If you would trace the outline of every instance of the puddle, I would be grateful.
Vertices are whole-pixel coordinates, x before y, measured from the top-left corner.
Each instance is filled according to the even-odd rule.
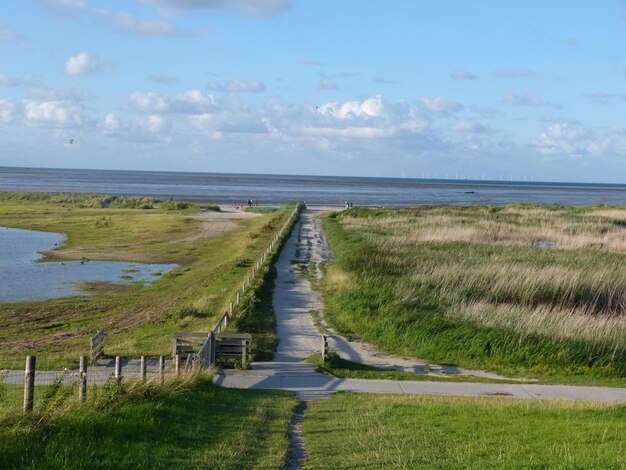
[[[558,246],[558,244],[554,242],[550,241],[542,240],[542,241],[531,242],[533,247],[544,248],[554,248]]]
[[[131,262],[109,261],[90,261],[38,262],[42,257],[39,251],[49,250],[62,245],[66,238],[63,234],[8,228],[0,228],[0,303],[8,303],[30,301],[41,301],[64,297],[91,294],[78,288],[78,284],[86,282],[111,282],[117,284],[130,284],[136,282],[148,284],[178,266],[174,264],[147,264]]]

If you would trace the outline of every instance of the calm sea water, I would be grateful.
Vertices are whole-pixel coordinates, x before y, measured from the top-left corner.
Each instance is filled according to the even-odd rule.
[[[49,250],[64,243],[65,238],[63,234],[0,227],[0,303],[7,302],[39,301],[77,295],[88,295],[77,287],[78,283],[84,282],[107,281],[119,284],[126,284],[139,281],[147,283],[178,266],[174,264],[147,264],[126,262],[94,261],[37,262],[42,256],[38,251]]]
[[[302,176],[124,171],[40,169],[0,167],[0,191],[83,192],[92,192],[116,195],[141,195],[167,199],[198,201],[217,203],[240,203],[250,198],[259,200],[260,204],[278,204],[295,201],[305,201],[310,204],[343,205],[346,200],[356,205],[377,206],[406,206],[430,204],[464,204],[481,203],[504,204],[516,202],[583,205],[599,203],[626,204],[626,184],[603,184],[436,180],[414,179]]]

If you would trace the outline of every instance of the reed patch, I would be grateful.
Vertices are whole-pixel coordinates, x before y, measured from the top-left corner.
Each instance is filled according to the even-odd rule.
[[[508,206],[424,207],[408,209],[355,209],[327,218],[324,223],[337,258],[328,270],[332,277],[324,281],[328,319],[344,333],[358,335],[390,351],[474,367],[482,367],[508,373],[535,374],[546,376],[612,378],[621,383],[626,375],[626,226],[616,222],[626,211],[622,206],[573,207],[517,204]],[[352,281],[352,287],[343,286],[333,277],[332,272],[344,272]]]

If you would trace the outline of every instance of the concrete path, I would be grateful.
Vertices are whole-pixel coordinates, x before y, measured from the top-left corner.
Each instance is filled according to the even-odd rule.
[[[626,389],[622,388],[566,386],[555,385],[451,382],[339,379],[315,372],[316,365],[299,362],[321,349],[321,335],[313,321],[310,311],[322,312],[322,305],[308,278],[301,275],[298,266],[312,266],[314,275],[319,276],[319,270],[315,267],[322,261],[331,257],[318,217],[324,209],[310,208],[302,212],[300,221],[293,231],[278,259],[277,268],[278,273],[274,295],[274,308],[277,318],[278,349],[274,362],[252,363],[252,369],[247,371],[225,371],[215,378],[215,383],[225,387],[238,388],[291,390],[303,401],[325,398],[337,391],[377,393],[426,394],[440,395],[505,397],[545,399],[586,400],[612,402],[626,402]],[[432,364],[412,358],[403,358],[385,355],[365,343],[351,342],[331,331],[331,347],[343,357],[358,362],[430,375],[470,375],[500,379],[507,378],[484,372]]]
[[[293,390],[301,400],[308,400],[324,398],[337,391],[365,393],[415,394],[498,397],[600,401],[605,402],[626,402],[626,388],[549,385],[453,382],[409,381],[350,379],[339,379],[315,372],[315,365],[287,363],[254,363],[252,371],[229,371],[217,377],[216,383],[222,386],[232,388]]]
[[[310,282],[302,276],[298,269],[297,262],[320,261],[317,251],[314,259],[312,250],[314,235],[313,217],[320,212],[313,210],[305,210],[302,214],[300,220],[294,228],[291,236],[283,247],[276,264],[277,276],[273,298],[273,305],[277,320],[277,333],[279,340],[279,345],[273,360],[280,362],[298,362],[321,350],[321,336],[314,324],[310,314],[311,310],[318,310],[322,307],[319,301],[312,291]]]

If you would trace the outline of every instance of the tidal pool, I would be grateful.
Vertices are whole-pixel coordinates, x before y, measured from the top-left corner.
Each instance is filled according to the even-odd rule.
[[[78,295],[91,295],[78,287],[78,283],[106,281],[118,284],[128,284],[136,282],[150,283],[161,275],[177,267],[177,264],[148,264],[129,262],[87,260],[83,261],[39,262],[42,257],[39,251],[52,249],[63,244],[66,237],[62,234],[0,227],[0,303],[9,303],[29,301],[41,301]]]

